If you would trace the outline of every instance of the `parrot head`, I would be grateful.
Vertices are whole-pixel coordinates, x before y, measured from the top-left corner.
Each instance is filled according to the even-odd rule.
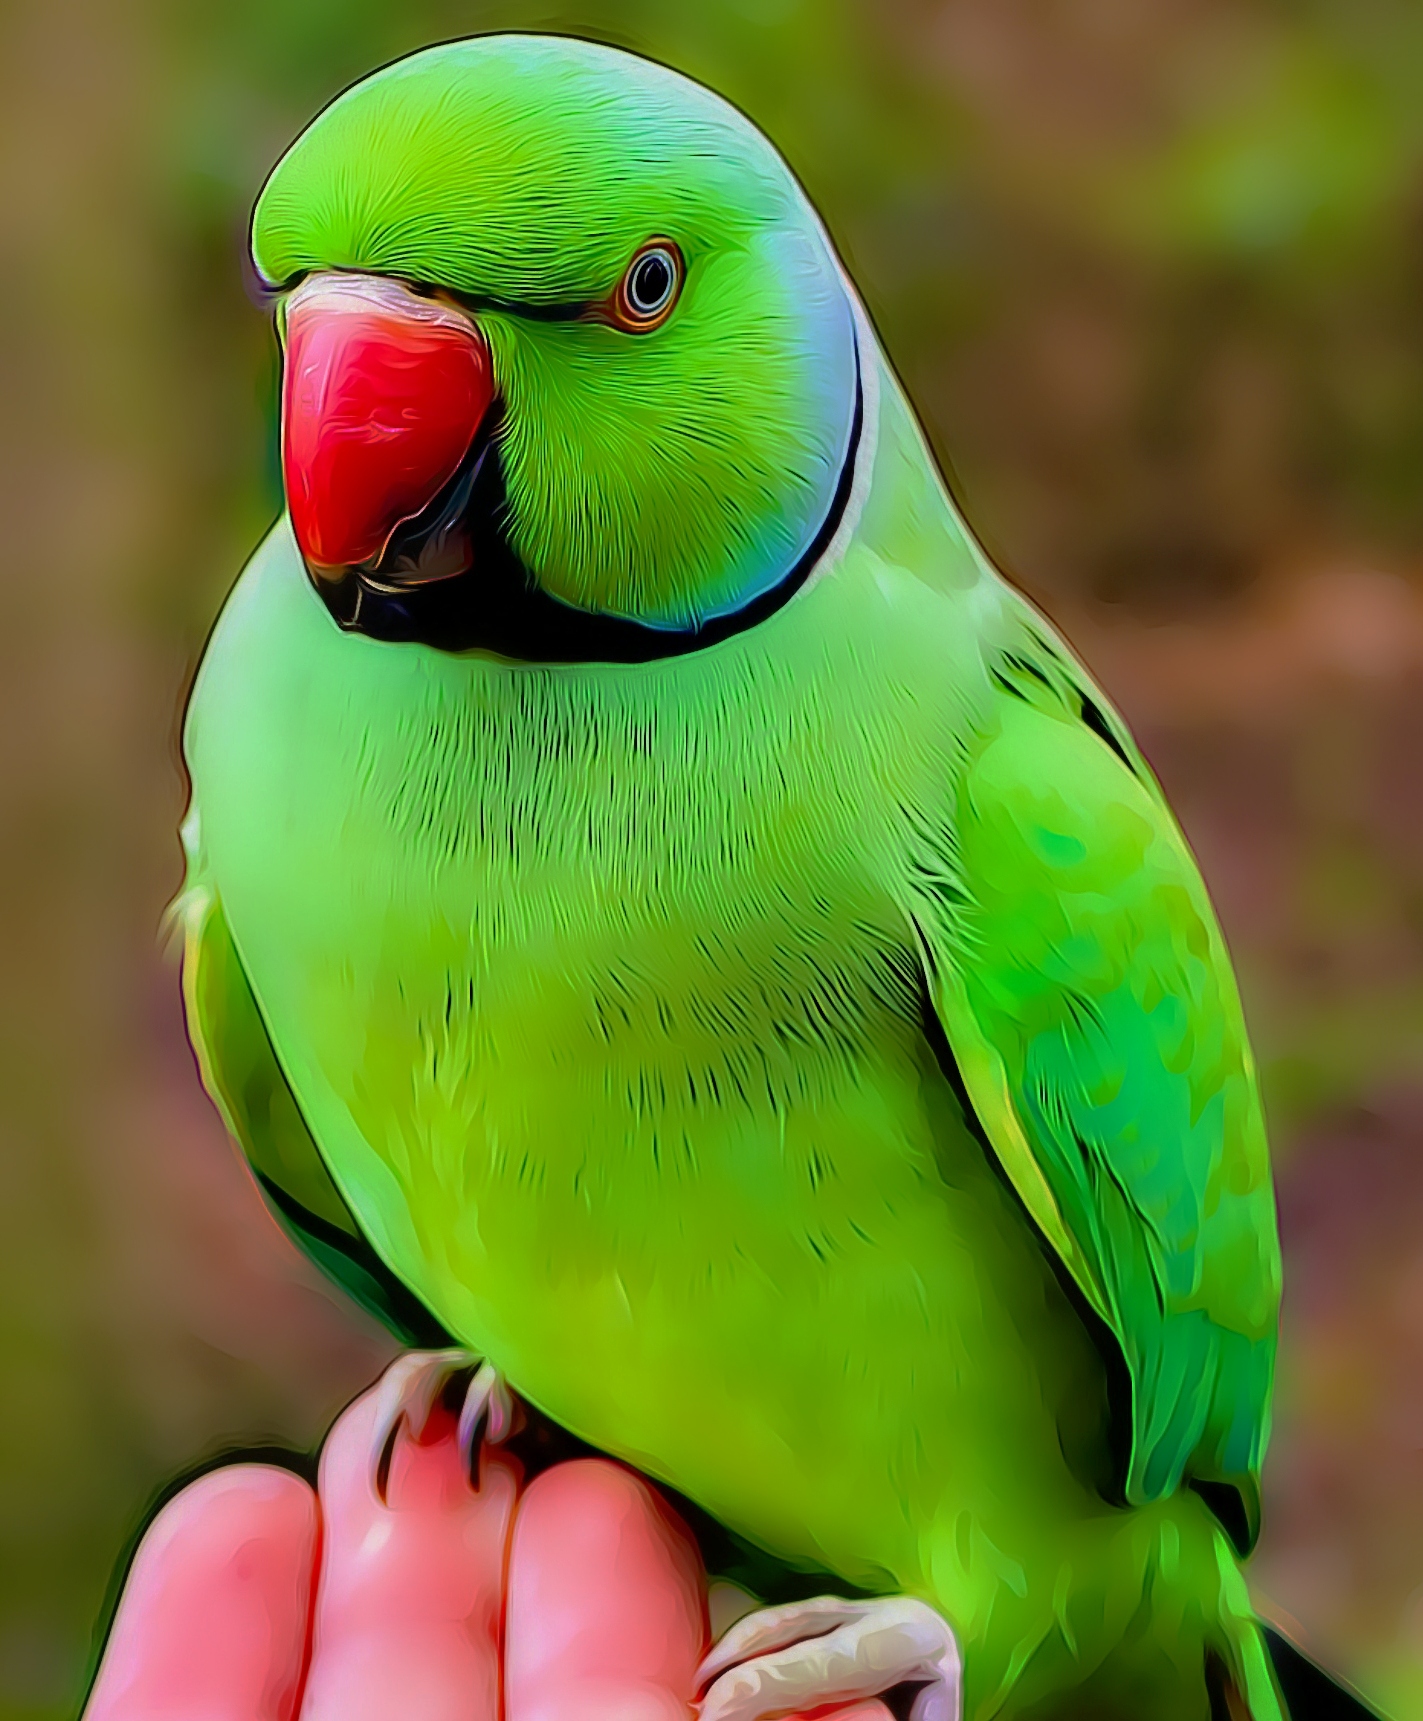
[[[258,271],[281,295],[283,473],[293,531],[315,587],[340,625],[380,637],[541,659],[658,656],[731,631],[783,602],[832,535],[848,491],[860,421],[859,359],[852,297],[814,211],[772,146],[730,105],[686,79],[630,54],[563,37],[499,35],[440,45],[393,64],[352,87],[316,118],[270,174],[254,213],[251,248]]]

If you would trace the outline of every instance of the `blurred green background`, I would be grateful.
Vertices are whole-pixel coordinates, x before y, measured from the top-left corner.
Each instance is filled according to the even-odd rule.
[[[202,639],[241,561],[278,506],[272,423],[276,370],[270,327],[243,290],[244,221],[265,171],[306,119],[347,81],[395,54],[444,36],[516,25],[574,30],[644,49],[718,87],[771,133],[821,206],[978,528],[1000,561],[1067,632],[1137,728],[1199,854],[1238,961],[1271,1111],[1287,1256],[1285,1336],[1257,1594],[1291,1633],[1400,1717],[1423,1715],[1423,15],[1415,0],[720,0],[692,5],[260,0],[214,8],[157,0],[12,0],[0,10],[0,495],[5,538],[0,633],[0,1718],[72,1715],[114,1558],[159,1484],[229,1441],[315,1442],[339,1404],[378,1371],[390,1344],[325,1290],[265,1219],[196,1083],[158,925],[179,877],[177,715]]]

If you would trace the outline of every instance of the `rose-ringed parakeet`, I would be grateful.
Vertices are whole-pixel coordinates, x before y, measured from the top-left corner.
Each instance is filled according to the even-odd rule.
[[[1280,1287],[1275,1215],[1256,1081],[1226,949],[1189,850],[1124,725],[1047,623],[995,573],[957,513],[861,306],[802,190],[757,130],[713,94],[634,56],[562,38],[495,36],[425,50],[355,85],[320,115],[275,168],[253,217],[255,266],[282,296],[284,514],[239,580],[209,642],[188,710],[187,1009],[206,1079],[278,1213],[324,1265],[413,1339],[435,1321],[544,1414],[655,1476],[782,1561],[829,1571],[860,1598],[753,1616],[712,1660],[707,1714],[742,1717],[917,1680],[921,1717],[1276,1718],[1283,1713],[1239,1567],[1255,1536]]]

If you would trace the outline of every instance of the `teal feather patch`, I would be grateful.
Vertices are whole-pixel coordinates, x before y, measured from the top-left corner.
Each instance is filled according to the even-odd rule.
[[[1133,1441],[1127,1496],[1138,1501],[1161,1498],[1186,1478],[1238,1489],[1252,1540],[1258,1527],[1258,1477],[1267,1431],[1278,1279],[1272,1193],[1252,1063],[1224,945],[1191,857],[1154,784],[1061,698],[1047,673],[1034,678],[1038,699],[1007,697],[976,744],[950,820],[953,876],[971,881],[952,907],[918,922],[932,949],[936,998],[973,1104],[1025,1203],[1122,1345],[1133,1388]]]

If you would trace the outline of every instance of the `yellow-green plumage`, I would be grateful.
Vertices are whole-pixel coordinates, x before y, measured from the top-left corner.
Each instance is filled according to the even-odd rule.
[[[1195,867],[1151,777],[1112,712],[1047,626],[987,565],[962,526],[869,328],[857,312],[864,420],[846,518],[810,581],[773,614],[717,644],[643,662],[523,662],[342,633],[314,593],[285,521],[258,551],[218,623],[193,695],[185,743],[192,776],[189,1008],[209,1084],[270,1181],[307,1153],[305,1208],[372,1249],[458,1339],[490,1357],[520,1393],[584,1438],[670,1482],[743,1536],[871,1590],[916,1592],[940,1607],[964,1645],[967,1716],[1207,1717],[1207,1661],[1225,1667],[1258,1721],[1280,1714],[1227,1529],[1248,1542],[1256,1514],[1279,1291],[1273,1207],[1253,1071],[1227,956]],[[1114,1345],[1125,1361],[1131,1404],[1113,1402]]]

